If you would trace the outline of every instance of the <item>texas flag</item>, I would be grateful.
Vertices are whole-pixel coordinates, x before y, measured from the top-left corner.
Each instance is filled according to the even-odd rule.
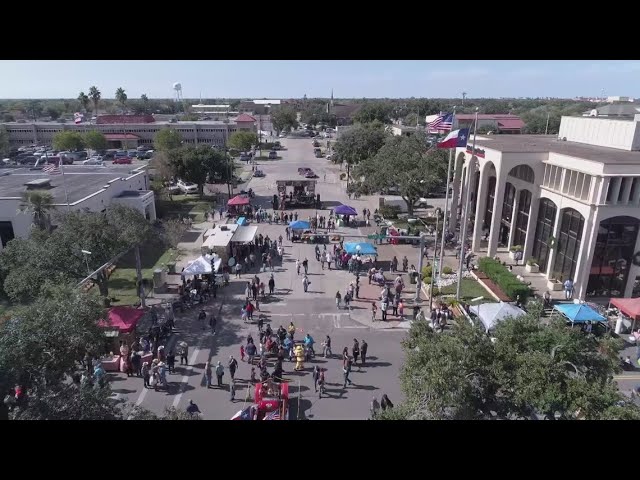
[[[469,129],[460,129],[450,132],[442,141],[437,143],[437,147],[445,149],[448,148],[466,147],[469,134]]]

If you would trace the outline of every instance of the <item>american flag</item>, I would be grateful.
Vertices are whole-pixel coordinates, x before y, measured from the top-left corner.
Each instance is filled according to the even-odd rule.
[[[280,420],[280,414],[279,409],[265,415],[264,419],[262,420]]]
[[[427,129],[429,132],[448,131],[452,130],[453,120],[453,113],[441,113],[437,118],[427,124]]]
[[[50,175],[57,175],[62,173],[62,172],[58,165],[54,163],[48,163],[43,167],[42,171]]]

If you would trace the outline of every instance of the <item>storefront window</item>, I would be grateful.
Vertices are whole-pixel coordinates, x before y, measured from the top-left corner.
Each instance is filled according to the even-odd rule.
[[[495,196],[496,178],[495,176],[489,178],[488,183],[488,188],[486,206],[486,210],[484,219],[484,223],[486,228],[490,228],[494,209]]]
[[[537,259],[539,266],[540,272],[546,272],[549,258],[550,248],[550,242],[553,234],[553,230],[555,222],[557,208],[554,202],[543,197],[540,201],[539,211],[536,228],[533,251],[533,258]]]
[[[629,268],[633,258],[640,223],[639,219],[623,216],[604,220],[600,224],[590,274],[587,292],[587,296],[600,296],[623,297],[628,277]],[[640,296],[639,292],[634,296]]]
[[[510,183],[506,183],[502,212],[500,228],[499,245],[508,245],[510,231],[511,227],[514,202],[515,202],[515,187]]]
[[[562,211],[561,225],[557,241],[557,251],[553,271],[557,279],[563,281],[569,278],[573,279],[575,273],[577,260],[580,249],[584,223],[584,217],[574,209],[568,208]]]

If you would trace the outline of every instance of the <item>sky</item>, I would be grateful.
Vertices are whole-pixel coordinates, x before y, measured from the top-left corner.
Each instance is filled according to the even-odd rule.
[[[129,98],[139,98],[143,93],[152,98],[173,98],[173,83],[181,82],[184,98],[274,98],[329,97],[333,88],[335,98],[401,98],[418,97],[459,98],[464,90],[468,98],[489,97],[558,97],[562,98],[606,96],[618,95],[635,97],[640,80],[640,61],[623,60],[565,61],[500,60],[496,61],[394,60],[254,60],[188,60],[138,60],[9,61],[3,60],[0,64],[0,98],[76,98],[81,90],[87,92],[90,86],[96,85],[104,98],[113,98],[118,87],[124,88]]]

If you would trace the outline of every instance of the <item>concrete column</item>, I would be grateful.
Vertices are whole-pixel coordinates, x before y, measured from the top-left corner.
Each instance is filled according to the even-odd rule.
[[[515,234],[518,213],[519,205],[520,189],[516,188],[515,190],[514,203],[512,212],[511,217],[511,223],[508,242],[508,248],[510,249],[513,245],[513,238]]]
[[[613,177],[611,180],[611,184],[609,188],[613,189],[612,190],[612,194],[609,196],[611,200],[610,199],[611,204],[617,204],[618,196],[620,191],[621,185],[621,177]]]
[[[631,188],[633,181],[633,177],[626,177],[622,180],[624,180],[622,190],[622,199],[620,203],[620,204],[625,205],[630,203],[630,198]]]
[[[477,200],[476,204],[472,246],[472,250],[475,252],[479,252],[484,216],[486,210],[488,187],[489,171],[490,167],[486,164],[480,172],[480,179],[478,187]]]
[[[610,183],[611,177],[596,177],[596,184],[594,188],[595,192],[595,203],[600,204],[605,204],[606,202],[607,191]]]
[[[556,239],[556,244],[551,250],[549,254],[549,258],[546,271],[546,276],[549,280],[552,276],[553,270],[553,266],[555,261],[558,244],[559,233],[561,226],[562,211],[559,207],[556,211],[556,216],[554,224],[552,236]]]
[[[595,210],[593,209],[590,214],[588,219],[584,222],[581,245],[576,264],[576,271],[574,277],[574,298],[578,298],[584,300],[586,294],[589,277],[595,249],[597,241],[597,236],[599,224],[599,219]]]
[[[634,205],[638,205],[639,202],[640,204],[640,177],[636,177],[632,180],[637,184],[635,191],[633,195],[633,198],[630,199],[630,203]]]
[[[488,249],[487,256],[492,257],[496,254],[498,242],[500,234],[500,229],[502,217],[502,210],[503,206],[506,183],[507,172],[502,168],[496,169],[496,181],[494,205],[490,228],[490,234],[488,244]]]
[[[462,204],[461,195],[462,188],[461,190],[462,175],[464,160],[464,155],[461,155],[459,159],[456,151],[454,154],[454,175],[452,185],[451,205],[449,215],[449,223],[448,228],[451,233],[455,233],[458,224],[457,219],[458,205]]]
[[[624,297],[631,297],[633,289],[635,278],[640,275],[640,267],[632,264],[633,257],[629,265],[629,272],[626,287],[625,285]],[[640,251],[640,231],[637,236],[636,241],[635,247],[633,252],[634,256],[636,252]]]
[[[527,230],[523,254],[523,261],[525,262],[532,254],[533,244],[535,237],[535,232],[537,225],[537,220],[539,212],[540,200],[539,193],[536,195],[535,189],[532,193],[531,205],[529,213],[529,217],[527,225]]]

